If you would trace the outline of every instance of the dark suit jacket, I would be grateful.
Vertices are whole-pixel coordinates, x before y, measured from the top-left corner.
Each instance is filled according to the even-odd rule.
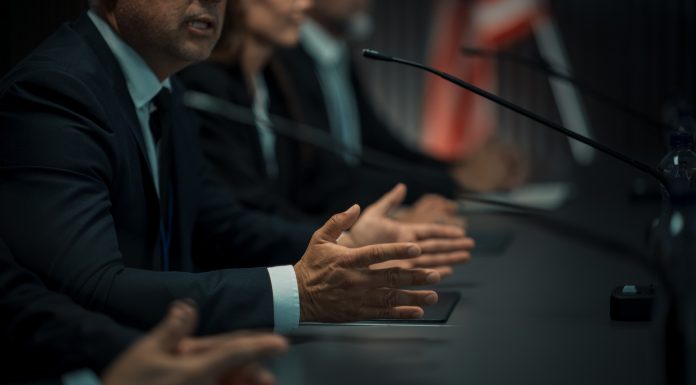
[[[201,140],[204,156],[217,177],[224,182],[242,204],[248,207],[294,219],[306,221],[316,224],[322,223],[321,219],[310,217],[293,203],[294,194],[302,189],[297,183],[301,180],[300,155],[303,145],[292,139],[281,135],[276,135],[276,154],[279,171],[276,177],[268,175],[259,136],[256,126],[245,122],[235,121],[214,114],[198,111],[201,122]],[[244,76],[239,66],[204,62],[188,67],[176,75],[189,90],[204,93],[248,109],[248,118],[253,119],[253,97],[248,91]],[[289,119],[291,114],[288,108],[287,101],[275,73],[269,67],[263,72],[269,94],[269,112],[274,115]]]
[[[204,256],[191,256],[195,238],[199,244],[213,245],[223,260],[214,261],[218,265],[254,267],[295,262],[302,255],[313,229],[243,209],[208,173],[201,159],[198,130],[193,118],[183,105],[178,84],[174,83],[173,108],[178,125],[173,131],[175,204],[171,265],[173,272],[155,272],[162,267],[158,230],[160,214],[158,201],[146,159],[141,131],[122,73],[113,55],[90,20],[85,15],[76,22],[62,27],[0,82],[0,232],[23,265],[34,271],[52,288],[67,293],[85,307],[107,313],[119,322],[141,328],[151,327],[161,318],[171,300],[189,296],[200,304],[202,332],[215,332],[240,327],[272,326],[272,293],[267,270],[260,268],[239,269],[192,274]]]
[[[69,371],[86,368],[100,372],[115,358],[140,336],[139,332],[119,325],[104,315],[88,311],[75,304],[69,297],[48,290],[36,276],[18,265],[14,260],[5,244],[0,239],[0,355],[3,359],[0,383],[15,381],[26,381],[49,378],[56,378]]]
[[[320,155],[305,167],[311,167],[313,171],[305,174],[311,177],[303,182],[307,190],[316,192],[317,196],[303,202],[304,206],[314,210],[321,209],[322,202],[326,202],[325,196],[332,196],[334,203],[337,199],[340,208],[354,200],[364,204],[372,202],[398,182],[405,182],[409,185],[408,203],[425,193],[432,192],[451,197],[456,189],[456,183],[448,176],[447,165],[436,160],[420,152],[409,148],[393,135],[391,130],[378,115],[371,104],[353,66],[351,66],[351,79],[355,94],[361,127],[362,145],[401,159],[404,163],[399,169],[364,163],[356,167],[346,164],[343,159],[328,151],[319,151]],[[279,57],[288,75],[293,80],[306,124],[329,131],[330,121],[317,71],[317,62],[300,46],[295,48],[279,51]],[[432,169],[432,175],[417,173],[409,169],[410,163]]]

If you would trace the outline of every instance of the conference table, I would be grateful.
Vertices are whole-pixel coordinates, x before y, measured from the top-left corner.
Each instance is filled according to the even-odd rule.
[[[664,284],[646,262],[645,233],[648,225],[659,211],[659,201],[638,202],[629,200],[629,185],[641,175],[612,160],[600,156],[593,166],[575,168],[571,174],[572,194],[566,205],[550,213],[499,211],[467,215],[471,234],[509,233],[513,236],[504,250],[477,250],[468,264],[457,267],[454,275],[435,287],[439,291],[456,291],[462,295],[447,322],[442,324],[302,325],[289,335],[292,344],[288,354],[270,363],[281,384],[397,384],[401,385],[432,384],[664,384]],[[609,318],[609,299],[613,288],[626,284],[656,284],[658,293],[653,320],[649,322],[616,322]]]

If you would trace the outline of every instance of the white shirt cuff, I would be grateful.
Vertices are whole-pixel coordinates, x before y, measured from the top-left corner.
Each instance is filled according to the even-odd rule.
[[[101,382],[94,372],[90,370],[85,369],[68,373],[62,376],[62,380],[64,385],[101,385]]]
[[[297,281],[294,269],[291,265],[281,266],[271,267],[267,269],[269,274],[272,288],[274,317],[274,331],[278,333],[283,333],[288,332],[298,327],[300,319],[300,306]]]

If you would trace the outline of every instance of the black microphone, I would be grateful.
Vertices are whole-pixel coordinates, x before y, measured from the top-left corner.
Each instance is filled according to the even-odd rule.
[[[521,55],[510,52],[490,50],[473,47],[464,47],[460,50],[464,55],[498,59],[511,62],[521,64],[536,71],[540,71],[550,76],[561,79],[572,84],[588,95],[618,111],[638,119],[656,128],[663,129],[669,129],[668,125],[659,121],[654,118],[631,106],[625,104],[618,99],[601,91],[574,77],[562,71],[556,66],[542,58],[534,59]]]
[[[370,59],[397,63],[421,69],[436,75],[457,85],[522,115],[541,124],[623,162],[640,171],[654,178],[663,186],[667,188],[667,182],[657,169],[621,153],[609,147],[568,129],[563,126],[529,110],[451,75],[420,63],[404,59],[389,56],[374,50],[368,49],[363,49],[363,56]]]
[[[394,61],[394,58],[388,56],[383,54],[378,51],[370,49],[363,49],[362,53],[364,57],[375,60],[386,61]]]

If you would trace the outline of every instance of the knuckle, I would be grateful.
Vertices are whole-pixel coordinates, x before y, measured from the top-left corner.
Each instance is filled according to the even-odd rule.
[[[424,266],[415,271],[411,271],[411,282],[409,283],[416,285],[421,285],[427,283],[427,276],[433,271],[431,270],[424,270],[430,266]]]
[[[400,269],[398,268],[391,268],[386,270],[385,271],[385,280],[386,284],[390,287],[396,287],[400,286],[401,280],[400,273]]]
[[[370,256],[374,259],[378,259],[382,258],[383,255],[385,255],[385,249],[383,245],[375,245],[371,250]]]
[[[373,245],[366,249],[365,249],[355,256],[356,263],[363,265],[371,265],[377,263],[384,262],[384,258],[382,258],[382,245]]]
[[[311,242],[315,243],[321,239],[323,234],[323,233],[322,229],[317,229],[319,230],[314,231],[311,238]]]
[[[343,215],[343,213],[339,213],[331,216],[328,221],[329,223],[330,224],[334,226],[338,226],[342,223],[341,219]]]
[[[390,308],[395,307],[399,305],[399,293],[393,290],[388,290],[384,295],[383,300],[383,304],[386,308]]]
[[[332,266],[338,268],[345,268],[349,267],[355,257],[348,251],[342,250],[338,250],[332,254],[331,263]]]
[[[376,318],[386,319],[391,318],[396,318],[395,315],[394,317],[395,313],[392,309],[388,308],[384,308],[386,309],[379,309],[376,313],[375,319]]]

